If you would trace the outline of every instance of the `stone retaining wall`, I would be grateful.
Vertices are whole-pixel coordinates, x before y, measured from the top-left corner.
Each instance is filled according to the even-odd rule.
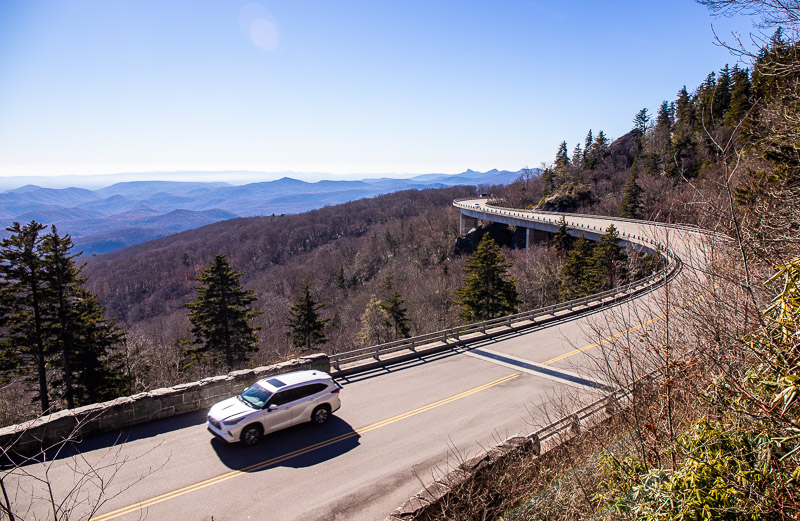
[[[5,454],[33,455],[68,438],[78,438],[91,434],[115,430],[209,407],[219,401],[239,393],[246,387],[267,376],[297,370],[319,370],[330,373],[329,357],[324,354],[315,354],[272,365],[237,371],[224,375],[206,378],[199,381],[154,390],[106,402],[58,412],[29,422],[0,429],[0,446]]]

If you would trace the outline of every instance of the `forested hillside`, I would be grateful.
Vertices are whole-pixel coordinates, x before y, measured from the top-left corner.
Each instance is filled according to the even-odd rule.
[[[459,496],[422,518],[427,520],[486,519],[529,521],[544,519],[713,520],[719,519],[788,520],[800,517],[800,373],[800,297],[800,7],[799,3],[762,0],[702,0],[712,11],[726,15],[751,14],[760,19],[760,30],[772,29],[771,37],[759,33],[721,41],[741,64],[711,73],[696,89],[679,88],[676,99],[662,102],[653,119],[645,108],[635,115],[631,132],[609,145],[600,132],[569,152],[565,141],[541,177],[525,176],[502,194],[505,205],[695,223],[727,235],[731,239],[702,246],[714,259],[708,271],[669,289],[669,296],[657,305],[661,318],[645,329],[619,312],[613,319],[631,327],[625,336],[608,337],[593,356],[601,377],[631,391],[629,405],[587,434],[578,435],[543,467],[535,457],[512,458],[480,481],[462,489]],[[680,309],[670,308],[670,302],[688,297],[690,304]],[[596,324],[598,338],[611,333],[605,324]]]
[[[446,189],[412,190],[348,203],[297,215],[234,219],[90,259],[85,271],[88,287],[127,330],[126,354],[137,389],[171,384],[220,370],[195,364],[187,368],[184,354],[189,324],[185,304],[194,298],[198,276],[217,254],[225,254],[234,269],[243,273],[241,285],[256,292],[255,310],[261,313],[253,322],[262,328],[258,334],[258,350],[249,363],[267,363],[300,353],[286,335],[289,309],[304,283],[308,283],[313,297],[324,304],[319,314],[330,321],[325,329],[328,342],[321,348],[330,353],[394,339],[396,334],[381,323],[379,306],[396,292],[409,321],[409,334],[434,331],[459,323],[459,310],[455,303],[455,290],[462,284],[464,257],[451,254],[459,230],[458,212],[451,207],[454,198],[476,195],[476,188],[458,187]],[[517,281],[521,309],[549,304],[558,298],[558,279],[563,259],[544,244],[528,252],[509,252],[514,263],[510,273]]]

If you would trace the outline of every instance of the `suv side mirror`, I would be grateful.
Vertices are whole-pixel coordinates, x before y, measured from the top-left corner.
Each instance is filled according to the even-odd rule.
[[[273,411],[277,409],[279,407],[275,404],[270,404],[267,408],[268,411]]]

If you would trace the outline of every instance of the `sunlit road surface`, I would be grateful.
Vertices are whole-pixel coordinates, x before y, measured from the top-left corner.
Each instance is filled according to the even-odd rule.
[[[255,448],[224,444],[205,430],[205,410],[141,426],[122,432],[126,442],[114,445],[117,434],[94,438],[82,444],[83,456],[58,459],[46,469],[56,497],[61,497],[76,482],[74,467],[99,467],[112,461],[122,463],[104,490],[105,501],[92,519],[210,520],[381,520],[423,486],[462,461],[511,436],[528,433],[597,397],[606,383],[594,372],[593,352],[606,341],[591,332],[596,326],[617,323],[620,315],[635,316],[636,321],[609,333],[611,337],[645,332],[664,317],[660,302],[664,290],[657,290],[638,299],[608,309],[512,335],[342,379],[342,408],[323,427],[306,424],[267,436]],[[8,481],[17,505],[31,505],[36,518],[47,518],[48,501],[39,484],[28,476]],[[685,277],[707,261],[695,246],[701,240],[693,233],[671,231],[671,247],[689,262],[679,277]],[[84,501],[74,505],[73,518],[85,519],[89,514]],[[635,231],[657,237],[661,230],[649,225]],[[45,466],[33,465],[23,469],[42,478]],[[632,223],[615,223],[616,227],[633,233]],[[105,468],[103,476],[111,477],[111,468]],[[99,491],[88,489],[86,498]],[[597,225],[607,226],[609,221],[597,221]]]

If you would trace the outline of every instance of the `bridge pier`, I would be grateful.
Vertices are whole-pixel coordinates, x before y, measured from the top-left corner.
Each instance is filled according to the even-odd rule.
[[[541,243],[550,241],[551,234],[547,231],[541,230],[534,228],[525,228],[526,232],[525,243],[525,249],[527,250],[532,243]]]
[[[460,223],[460,234],[464,235],[470,231],[473,228],[477,227],[478,223],[478,219],[476,218],[465,215],[462,212]]]

